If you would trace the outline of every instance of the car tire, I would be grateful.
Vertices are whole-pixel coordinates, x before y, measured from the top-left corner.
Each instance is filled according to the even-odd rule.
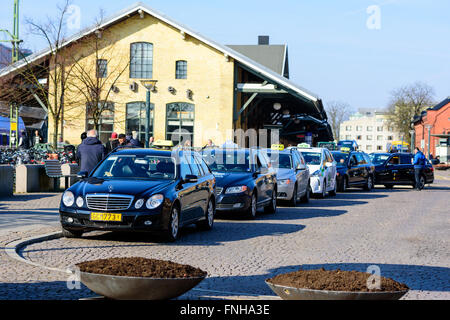
[[[419,179],[420,187],[419,185],[420,190],[424,189],[426,184],[426,180],[425,176],[421,175]]]
[[[83,233],[83,231],[67,230],[69,229],[62,228],[62,235],[66,238],[81,238]]]
[[[298,192],[297,185],[295,185],[292,198],[291,199],[289,202],[289,206],[294,207],[297,205],[298,201],[297,192]]]
[[[326,198],[327,193],[326,188],[327,182],[325,179],[323,185],[322,189],[322,193],[320,195],[319,193],[319,198],[323,199]]]
[[[273,214],[276,212],[277,208],[277,204],[276,200],[277,196],[277,192],[275,188],[272,193],[272,198],[270,204],[264,208],[264,212],[266,213]]]
[[[335,179],[334,188],[331,192],[330,190],[329,194],[331,196],[336,196],[337,194],[337,182]]]
[[[369,176],[366,183],[364,187],[364,190],[369,191],[371,191],[373,188],[373,180],[372,176]]]
[[[307,188],[305,192],[305,193],[301,199],[301,202],[304,203],[308,203],[310,201],[311,193],[311,188],[309,180],[308,182]]]
[[[174,205],[170,213],[169,220],[166,232],[166,239],[170,242],[174,242],[178,239],[179,235],[179,226],[180,210],[178,206]]]
[[[215,210],[214,202],[210,199],[208,203],[207,209],[205,215],[205,220],[201,221],[196,224],[198,228],[202,230],[207,231],[211,230],[213,227],[214,222]]]
[[[250,219],[254,219],[256,218],[257,206],[257,197],[255,192],[254,192],[251,197],[251,201],[250,206],[247,210],[247,215]]]

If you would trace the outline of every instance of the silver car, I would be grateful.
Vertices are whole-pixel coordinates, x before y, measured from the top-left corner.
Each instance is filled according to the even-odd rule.
[[[270,158],[271,163],[277,174],[277,200],[288,200],[291,206],[295,206],[299,200],[302,202],[308,202],[311,194],[310,181],[310,174],[309,169],[302,155],[294,148],[291,148],[283,150],[277,150],[267,149],[267,154]]]

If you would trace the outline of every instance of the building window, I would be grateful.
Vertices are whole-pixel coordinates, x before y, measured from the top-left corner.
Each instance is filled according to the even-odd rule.
[[[367,145],[366,148],[367,151],[372,151],[372,145]]]
[[[356,131],[362,131],[362,128],[364,127],[360,126],[356,126]]]
[[[130,78],[145,79],[152,79],[153,67],[153,44],[149,43],[141,42],[136,43],[132,43],[130,53]]]
[[[352,126],[346,126],[346,131],[351,131],[352,130]]]
[[[388,127],[388,131],[391,132],[393,132],[393,130],[394,132],[393,127]]]
[[[377,141],[382,141],[383,140],[383,136],[379,136],[381,135],[377,136]]]
[[[389,136],[388,135],[387,140],[392,141],[393,140],[393,136]]]
[[[94,129],[98,130],[98,136],[100,140],[104,143],[108,142],[112,132],[114,132],[114,104],[110,102],[105,103],[101,101],[97,108],[92,108],[87,104],[86,117],[86,131]],[[98,118],[98,128],[95,128],[95,123],[94,118]]]
[[[358,135],[357,138],[357,140],[362,140],[362,136],[360,135]]]
[[[107,60],[105,59],[98,59],[97,62],[97,67],[96,72],[97,78],[107,78]]]
[[[346,140],[351,140],[351,135],[346,135]]]
[[[132,102],[126,104],[126,122],[125,127],[126,133],[130,133],[134,131],[138,132],[138,136],[140,141],[145,145],[146,120],[146,102]],[[154,108],[154,104],[151,104],[150,109],[150,118],[149,137],[153,136],[153,119],[154,117],[153,112]]]
[[[367,135],[366,138],[366,140],[370,140],[368,141],[372,140],[373,136],[372,138],[372,135]]]
[[[383,131],[383,127],[382,126],[378,126],[377,129],[378,132],[382,132]]]
[[[367,126],[367,131],[370,132],[372,131],[373,127],[371,126]]]
[[[378,145],[377,147],[377,151],[381,151],[382,150],[382,146]]]
[[[192,145],[194,129],[194,121],[195,107],[193,104],[181,102],[177,103],[173,103],[167,104],[166,125],[166,140],[172,140],[175,144],[179,143],[183,144],[189,139]]]
[[[187,79],[187,61],[183,61],[179,60],[181,61],[176,61],[176,79]]]

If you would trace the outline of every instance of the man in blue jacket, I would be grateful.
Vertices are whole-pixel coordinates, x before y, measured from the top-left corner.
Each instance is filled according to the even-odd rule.
[[[424,167],[426,163],[426,159],[425,155],[421,152],[419,148],[416,148],[415,150],[414,163],[413,163],[415,171],[415,182],[416,190],[420,191],[425,186],[420,183],[420,178],[422,174],[423,170]]]
[[[97,164],[105,158],[106,154],[106,149],[102,143],[97,137],[97,130],[91,130],[87,132],[87,137],[78,147],[77,153],[77,157],[79,160],[80,168],[80,172],[84,171],[91,172],[95,168]]]

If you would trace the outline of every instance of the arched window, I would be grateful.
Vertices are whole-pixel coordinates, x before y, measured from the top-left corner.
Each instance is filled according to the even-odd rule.
[[[152,79],[153,67],[153,44],[144,42],[131,43],[130,56],[130,78],[145,79]]]
[[[190,140],[192,146],[193,144],[194,122],[195,108],[194,104],[187,103],[183,102],[173,103],[167,104],[166,123],[166,139],[171,140],[175,143],[180,143],[184,144],[186,140]]]
[[[176,61],[176,79],[187,79],[187,61],[179,60],[180,61]]]

